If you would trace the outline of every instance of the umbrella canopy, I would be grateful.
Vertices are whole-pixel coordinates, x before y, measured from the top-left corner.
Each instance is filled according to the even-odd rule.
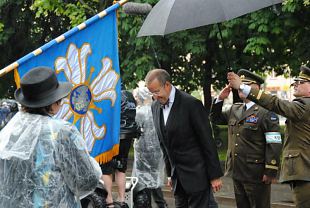
[[[144,22],[138,34],[138,37],[143,36],[160,35],[164,35],[178,31],[198,27],[205,25],[226,21],[260,9],[282,2],[282,0],[160,0],[151,11]]]

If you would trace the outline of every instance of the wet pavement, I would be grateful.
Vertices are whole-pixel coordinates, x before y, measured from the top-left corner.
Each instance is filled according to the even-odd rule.
[[[271,207],[274,208],[292,208],[296,206],[293,203],[292,193],[288,184],[272,184],[271,193]],[[223,186],[221,190],[215,194],[216,201],[218,202],[219,208],[234,208],[236,207],[233,188],[233,183],[231,178],[227,177],[222,178],[223,182]],[[164,193],[164,196],[169,208],[175,208],[173,195],[169,187],[165,186],[162,189]],[[126,173],[127,176],[131,176],[132,166],[132,159],[128,161],[128,169]],[[155,208],[157,207],[153,202],[151,207]],[[114,190],[116,190],[116,187],[114,187]]]

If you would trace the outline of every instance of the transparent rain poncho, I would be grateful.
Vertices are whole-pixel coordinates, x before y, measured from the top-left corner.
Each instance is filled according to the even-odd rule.
[[[139,181],[138,182],[136,191],[140,191],[146,188],[154,189],[163,186],[164,180],[164,164],[163,155],[161,150],[159,141],[154,125],[152,116],[151,107],[152,98],[150,93],[147,88],[139,88],[134,91],[134,94],[138,105],[136,109],[136,121],[143,131],[140,137],[134,141],[134,161],[132,175],[138,177]]]
[[[93,191],[98,183],[101,175],[101,170],[98,164],[88,153],[83,139],[76,127],[65,121],[52,118],[48,116],[44,116],[22,112],[18,112],[2,130],[0,133],[0,208],[35,208],[39,207],[68,208],[73,208],[80,207],[79,197]]]

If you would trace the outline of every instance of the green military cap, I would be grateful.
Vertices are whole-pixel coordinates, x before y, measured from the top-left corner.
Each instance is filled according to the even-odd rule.
[[[300,67],[300,72],[298,77],[295,79],[293,80],[296,81],[310,81],[310,68],[307,67],[303,65]]]
[[[260,85],[264,83],[264,79],[250,71],[245,69],[240,69],[237,73],[240,77],[242,82],[245,84],[256,84]]]

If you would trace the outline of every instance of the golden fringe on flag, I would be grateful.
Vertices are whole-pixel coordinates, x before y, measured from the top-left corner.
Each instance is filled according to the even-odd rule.
[[[20,88],[20,77],[18,71],[18,70],[16,67],[14,70],[14,78],[16,85],[17,89]]]
[[[108,162],[112,160],[113,157],[119,154],[119,144],[115,144],[117,145],[114,145],[112,149],[99,155],[95,157],[95,159],[99,164],[103,164]]]

